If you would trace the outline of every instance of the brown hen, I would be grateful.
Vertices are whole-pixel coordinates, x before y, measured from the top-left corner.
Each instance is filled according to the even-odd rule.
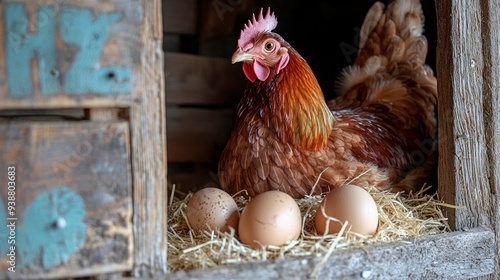
[[[232,194],[245,189],[250,197],[269,190],[281,190],[296,198],[322,193],[345,184],[354,184],[365,187],[374,186],[395,191],[406,191],[418,189],[426,182],[436,157],[436,123],[435,108],[437,100],[436,80],[430,68],[425,65],[427,42],[422,34],[423,16],[419,0],[396,0],[390,4],[384,12],[384,5],[378,2],[373,5],[366,17],[361,30],[360,49],[355,63],[346,69],[341,78],[339,97],[326,103],[321,88],[306,61],[279,35],[271,31],[277,26],[276,17],[268,11],[251,20],[242,31],[232,62],[243,62],[243,72],[250,81],[238,106],[234,128],[219,161],[219,175],[222,188]]]

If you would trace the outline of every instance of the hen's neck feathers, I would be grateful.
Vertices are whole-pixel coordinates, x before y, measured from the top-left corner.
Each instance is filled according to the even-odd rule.
[[[311,150],[316,151],[322,148],[327,142],[332,129],[334,118],[326,103],[320,86],[307,62],[291,47],[287,46],[290,59],[288,65],[277,75],[274,68],[267,80],[250,83],[246,90],[238,109],[238,120],[242,121],[248,113],[258,110],[258,114],[253,116],[262,118],[265,125],[275,131],[282,142],[291,144],[301,150]]]

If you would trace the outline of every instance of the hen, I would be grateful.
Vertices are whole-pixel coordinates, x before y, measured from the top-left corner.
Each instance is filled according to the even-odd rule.
[[[307,62],[279,35],[271,31],[277,26],[277,19],[269,9],[265,15],[254,16],[242,30],[232,62],[243,62],[243,73],[250,81],[238,106],[233,131],[219,161],[219,175],[222,188],[231,194],[246,189],[250,197],[269,190],[280,190],[296,198],[322,193],[345,184],[354,184],[366,187],[370,186],[397,191],[407,191],[421,188],[426,181],[436,159],[436,123],[435,108],[437,100],[436,80],[431,69],[425,63],[427,52],[427,39],[422,35],[423,16],[419,0],[395,0],[384,10],[384,5],[378,1],[369,10],[362,26],[359,53],[354,63],[344,71],[340,83],[340,96],[326,103],[320,86]]]

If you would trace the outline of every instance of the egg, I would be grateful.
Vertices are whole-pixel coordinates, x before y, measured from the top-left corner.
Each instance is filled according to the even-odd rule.
[[[327,224],[329,221],[328,230],[328,234],[332,234],[340,232],[342,226],[341,222],[349,221],[346,229],[354,233],[365,235],[371,235],[375,234],[378,226],[378,213],[377,206],[371,195],[367,191],[361,187],[353,185],[345,185],[334,189],[325,195],[318,208],[315,217],[315,225],[318,233],[322,235],[325,233]],[[335,219],[339,220],[340,222],[332,220],[328,221],[324,214]]]
[[[255,249],[259,249],[270,245],[279,246],[283,245],[289,241],[297,240],[301,232],[302,224],[301,212],[295,200],[289,195],[280,191],[268,191],[259,194],[251,199],[242,211],[239,224],[239,237],[241,242],[250,246]]]
[[[216,228],[223,232],[229,232],[231,227],[237,231],[237,228],[240,214],[236,203],[232,197],[229,194],[222,190],[217,188],[204,188],[193,194],[193,195],[187,204],[186,213],[187,219],[190,226],[195,232],[206,230],[208,231]]]

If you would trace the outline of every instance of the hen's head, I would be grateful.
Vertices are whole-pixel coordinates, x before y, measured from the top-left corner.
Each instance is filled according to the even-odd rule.
[[[262,8],[257,19],[254,14],[251,21],[250,19],[241,32],[238,42],[238,48],[232,56],[232,63],[243,62],[243,70],[247,78],[252,82],[256,80],[265,81],[269,76],[273,69],[278,74],[288,63],[289,59],[288,48],[283,45],[286,43],[279,35],[271,32],[277,25],[277,20],[274,14],[268,9],[264,17]]]

